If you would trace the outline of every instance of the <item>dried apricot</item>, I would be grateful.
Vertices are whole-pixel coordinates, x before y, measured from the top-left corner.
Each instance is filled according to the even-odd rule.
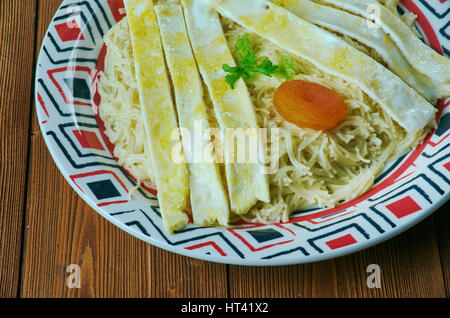
[[[322,85],[315,83],[299,80],[291,80],[283,83],[276,91],[274,97],[274,104],[277,111],[285,120],[301,128],[309,128],[317,130],[328,130],[334,128],[340,121],[346,117],[348,111],[343,98],[336,92]]]

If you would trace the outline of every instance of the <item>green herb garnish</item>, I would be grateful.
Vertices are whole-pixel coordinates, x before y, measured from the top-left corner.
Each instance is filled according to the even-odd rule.
[[[275,72],[274,74],[276,77],[284,79],[289,80],[293,78],[297,72],[297,67],[292,57],[288,56],[282,56],[280,60],[279,67]]]
[[[297,71],[295,63],[291,57],[287,56],[282,56],[279,65],[274,65],[268,58],[264,59],[261,63],[257,64],[257,58],[254,53],[249,37],[249,33],[245,35],[237,40],[235,47],[237,54],[237,66],[232,67],[227,64],[223,64],[223,70],[229,74],[226,77],[226,81],[233,90],[236,83],[240,78],[249,79],[254,77],[255,73],[260,73],[270,77],[274,75],[279,78],[286,79],[288,80],[293,78]]]

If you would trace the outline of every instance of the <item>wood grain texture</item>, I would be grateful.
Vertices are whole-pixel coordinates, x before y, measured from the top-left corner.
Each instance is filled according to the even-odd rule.
[[[439,253],[441,261],[441,265],[443,272],[444,281],[446,290],[446,296],[450,299],[450,201],[445,204],[436,212],[434,217],[436,226]]]
[[[32,129],[33,133],[30,149],[30,162],[26,216],[26,224],[21,292],[21,297],[214,297],[223,297],[227,295],[226,266],[191,259],[170,253],[151,246],[129,235],[101,217],[85,203],[71,188],[55,165],[47,149],[38,125],[36,114],[33,107]],[[60,5],[60,1],[39,0],[38,47],[54,13]],[[68,276],[65,269],[71,264],[78,264],[81,270],[81,289],[68,289],[66,283]]]
[[[156,248],[151,248],[152,284],[152,292],[151,297],[161,298],[190,298],[194,297],[208,298],[227,297],[228,294],[226,265],[212,263],[185,257],[178,255]]]
[[[332,260],[311,264],[284,267],[262,268],[250,268],[235,266],[230,266],[230,297],[236,297],[338,297],[342,298],[369,297],[399,297],[403,298],[412,297],[446,297],[445,283],[443,278],[433,218],[429,218],[401,235],[386,242],[358,253]],[[368,288],[366,281],[370,273],[365,272],[370,264],[378,264],[381,269],[381,288]],[[444,226],[448,232],[449,228],[448,224]],[[448,245],[446,249],[448,255]]]
[[[22,234],[22,225],[26,186],[26,177],[28,157],[30,105],[32,97],[34,61],[35,22],[36,0],[21,0],[19,1],[2,1],[0,7],[0,165],[0,297],[16,297],[18,289],[19,269]]]
[[[61,0],[19,0],[1,2],[0,15],[0,148],[0,297],[129,297],[239,297],[306,298],[315,297],[450,297],[450,203],[445,204],[434,215],[402,234],[382,244],[349,256],[312,264],[272,267],[227,266],[193,259],[171,253],[149,245],[120,230],[93,211],[72,189],[57,168],[47,149],[37,121],[32,90],[35,60],[49,22],[60,5]],[[72,263],[81,267],[81,289],[69,289],[66,284],[68,276],[66,269]],[[372,263],[381,267],[381,288],[367,288],[367,267]]]
[[[336,260],[340,290],[340,294],[346,297],[396,297],[405,298],[418,297],[422,298],[433,297],[446,297],[438,250],[433,218],[429,218],[406,232],[386,242],[365,251]],[[370,264],[378,264],[381,269],[381,289],[368,289],[366,281],[369,274],[365,271]]]
[[[21,297],[199,297],[226,296],[226,266],[194,260],[167,252],[151,246],[131,236],[104,219],[83,202],[71,188],[53,163],[51,157],[46,151],[42,137],[38,131],[32,141],[28,205],[26,219],[26,230],[21,293]],[[78,264],[81,269],[81,289],[69,289],[66,285],[67,274],[65,270],[69,264]]]

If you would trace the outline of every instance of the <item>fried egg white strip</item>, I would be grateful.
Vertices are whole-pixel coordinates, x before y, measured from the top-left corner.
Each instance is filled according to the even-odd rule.
[[[380,17],[379,22],[384,32],[388,34],[400,49],[410,64],[420,72],[428,77],[439,85],[438,95],[443,96],[450,96],[450,59],[441,55],[421,41],[405,23],[399,17],[377,1],[373,0],[323,0],[327,3],[361,16],[367,19],[371,18],[372,14],[368,8],[379,8],[380,12]]]
[[[383,61],[387,63],[391,70],[400,77],[429,101],[434,104],[438,98],[445,97],[441,95],[439,97],[436,92],[439,88],[434,86],[433,82],[418,72],[412,67],[409,64],[393,41],[379,28],[373,27],[369,27],[368,20],[341,10],[315,3],[309,0],[272,0],[270,1],[285,8],[298,16],[315,24],[324,27],[329,30],[348,36],[373,49],[382,57]]]
[[[188,31],[195,57],[204,81],[208,88],[214,107],[214,111],[223,136],[228,129],[249,129],[255,133],[258,128],[256,117],[248,90],[242,79],[238,83],[233,91],[225,81],[226,74],[221,67],[225,64],[235,65],[231,52],[227,44],[218,15],[210,6],[202,1],[184,0],[182,2]],[[234,155],[229,141],[225,140],[224,154],[225,158],[225,168],[228,191],[230,201],[231,211],[237,214],[244,214],[259,200],[269,202],[270,196],[267,175],[264,174],[262,164],[256,163],[240,163],[231,160]],[[263,149],[260,144],[259,150]]]
[[[198,149],[205,149],[210,141],[203,138],[192,141],[196,125],[201,125],[202,131],[209,128],[207,109],[203,99],[203,90],[201,80],[188,38],[182,9],[180,5],[172,5],[171,4],[154,6],[159,25],[162,41],[167,63],[173,83],[180,128],[185,128],[191,133],[182,137],[185,144],[185,153],[193,154]],[[228,225],[229,219],[229,207],[228,200],[217,163],[208,163],[203,160],[203,150],[199,160],[192,155],[188,165],[190,173],[190,194],[193,219],[195,224],[201,226],[209,226],[217,224],[224,226]],[[203,142],[202,147],[191,146],[193,142]],[[186,147],[189,147],[187,152]]]
[[[188,216],[183,212],[187,205],[189,194],[189,176],[186,164],[175,164],[172,157],[172,132],[178,128],[176,115],[172,100],[170,85],[166,70],[157,22],[152,1],[144,0],[124,0],[129,23],[135,62],[137,80],[143,117],[145,122],[149,147],[158,194],[158,199],[162,216],[164,228],[169,233],[182,229],[188,224]]]
[[[367,55],[352,46],[337,36],[295,15],[287,10],[268,1],[260,0],[253,2],[245,2],[247,6],[253,6],[253,10],[246,10],[250,14],[243,14],[239,7],[240,0],[206,0],[211,4],[223,15],[233,20],[244,27],[268,40],[283,49],[308,61],[324,71],[340,77],[358,86],[382,106],[390,116],[408,131],[416,131],[426,126],[434,117],[436,110],[427,100],[411,88],[396,75]]]

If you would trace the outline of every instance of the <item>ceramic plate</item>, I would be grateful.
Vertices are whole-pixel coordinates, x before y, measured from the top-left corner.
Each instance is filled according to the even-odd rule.
[[[127,194],[136,184],[135,179],[120,166],[112,155],[113,146],[105,136],[102,122],[97,115],[100,97],[97,91],[97,84],[103,68],[106,51],[102,38],[111,27],[126,15],[122,0],[94,0],[84,1],[64,0],[52,21],[41,48],[36,77],[36,88],[37,112],[42,132],[49,150],[61,172],[77,193],[95,210],[115,225],[144,241],[164,249],[191,257],[222,263],[249,265],[278,265],[313,262],[332,258],[358,251],[393,237],[427,217],[448,199],[450,191],[450,114],[449,110],[450,100],[438,102],[438,127],[419,147],[394,162],[380,175],[371,191],[355,200],[331,209],[318,209],[299,211],[293,214],[289,223],[269,225],[255,225],[250,224],[227,228],[205,228],[189,225],[185,230],[170,236],[164,233],[155,190],[148,188],[141,188],[130,202]],[[417,27],[424,37],[424,41],[440,53],[450,56],[450,2],[440,0],[404,0],[399,7],[400,11],[411,11],[418,15]]]

